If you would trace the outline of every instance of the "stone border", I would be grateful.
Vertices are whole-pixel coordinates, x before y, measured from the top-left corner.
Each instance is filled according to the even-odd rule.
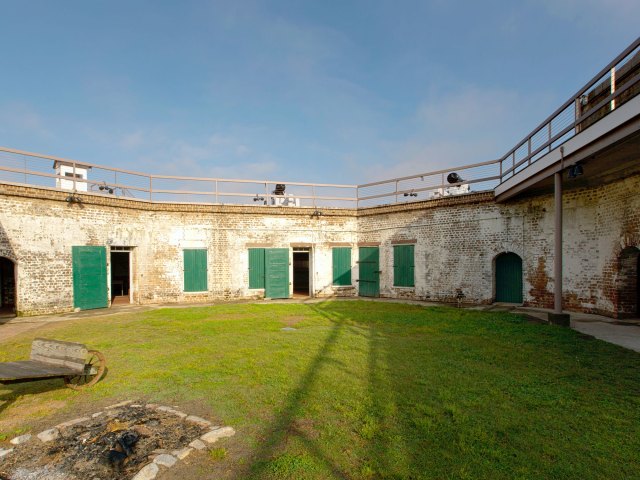
[[[104,410],[85,417],[81,417],[61,423],[36,435],[39,440],[44,443],[57,439],[60,435],[60,431],[71,426],[85,422],[103,415],[110,417],[116,417],[118,409],[123,407],[134,408],[145,408],[175,415],[187,422],[192,423],[209,431],[192,440],[185,448],[173,450],[169,453],[159,453],[153,457],[152,461],[144,466],[133,476],[131,480],[153,480],[160,471],[160,467],[167,469],[176,465],[179,460],[183,460],[196,450],[204,450],[208,444],[212,444],[223,438],[235,435],[235,430],[228,426],[224,427],[215,425],[203,418],[185,413],[172,407],[152,403],[146,404],[134,404],[132,399],[106,407]],[[31,440],[32,434],[26,434],[15,437],[9,442],[13,445],[19,445]],[[5,449],[0,448],[0,458],[10,454],[15,448]]]

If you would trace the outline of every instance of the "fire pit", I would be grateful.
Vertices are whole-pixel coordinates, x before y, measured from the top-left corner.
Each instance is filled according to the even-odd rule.
[[[88,417],[79,418],[58,425],[35,436],[23,435],[12,440],[13,449],[0,449],[0,480],[111,480],[153,478],[164,468],[169,468],[195,450],[203,450],[207,444],[235,433],[232,428],[214,426],[207,420],[187,414],[169,407],[151,404],[143,405],[128,401],[107,408]]]

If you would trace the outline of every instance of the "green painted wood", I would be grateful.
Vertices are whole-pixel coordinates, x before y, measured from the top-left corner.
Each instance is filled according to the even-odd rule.
[[[249,254],[249,289],[261,289],[265,288],[265,248],[251,248],[248,250]]]
[[[394,251],[394,286],[407,287],[415,287],[414,270],[415,270],[414,257],[414,245],[410,244],[411,245],[397,245],[393,247]]]
[[[289,249],[285,248],[273,248],[271,249],[265,249],[265,298],[289,298]]]
[[[72,253],[73,288],[74,296],[74,307],[84,310],[88,309],[105,308],[108,304],[106,259],[106,248],[101,246],[72,246]]]
[[[379,247],[359,247],[359,295],[367,297],[378,297],[380,292],[379,281],[380,276],[379,261]]]
[[[183,249],[184,263],[184,292],[200,292],[207,291],[207,249]]]
[[[352,284],[351,271],[351,247],[338,247],[332,249],[333,269],[333,285],[340,286],[349,286]]]
[[[518,303],[522,303],[523,299],[522,263],[522,259],[515,253],[510,252],[501,254],[496,259],[496,302]]]

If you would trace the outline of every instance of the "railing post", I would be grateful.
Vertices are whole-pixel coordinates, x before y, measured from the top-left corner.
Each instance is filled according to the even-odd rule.
[[[610,78],[610,93],[614,95],[616,88],[615,84],[616,82],[616,70],[614,65],[611,69]],[[616,107],[616,102],[615,98],[611,100],[610,108],[612,112]]]
[[[398,203],[398,182],[396,179],[395,184],[395,203]]]
[[[317,207],[316,201],[315,186],[316,185],[311,185],[311,188],[313,200],[313,204],[314,208]]]
[[[150,174],[149,179],[149,201],[153,201],[152,191],[153,189],[152,178],[153,178]]]
[[[552,148],[550,141],[551,143],[552,133],[552,124],[551,120],[548,124],[548,143],[549,141],[548,148],[548,153],[550,153],[552,149],[551,146]]]
[[[529,136],[528,141],[528,165],[532,164],[531,163],[531,150],[532,152],[531,143],[531,136]]]
[[[219,192],[218,185],[218,181],[216,178],[215,183],[215,202],[218,203],[219,203]]]
[[[72,164],[73,182],[73,191],[75,192],[77,191],[76,180],[76,164],[75,160]]]

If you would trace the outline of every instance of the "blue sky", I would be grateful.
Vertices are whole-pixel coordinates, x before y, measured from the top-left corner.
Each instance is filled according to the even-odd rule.
[[[422,1],[170,1],[34,1],[5,0],[0,3],[0,145],[150,173],[165,174],[341,183],[356,183],[499,158],[639,35],[640,2],[636,0]]]

